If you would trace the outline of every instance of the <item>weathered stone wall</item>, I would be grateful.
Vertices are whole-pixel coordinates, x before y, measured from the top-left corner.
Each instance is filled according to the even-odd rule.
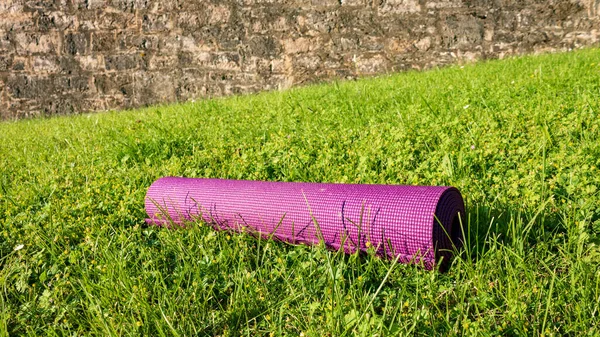
[[[134,107],[160,102],[183,101],[196,98],[283,88],[314,81],[423,68],[465,60],[502,57],[511,54],[568,49],[597,43],[600,37],[600,0],[208,0],[0,0],[0,116],[4,119]]]

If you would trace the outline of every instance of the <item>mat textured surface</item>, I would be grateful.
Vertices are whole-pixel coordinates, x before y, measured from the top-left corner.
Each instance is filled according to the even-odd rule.
[[[452,258],[452,245],[460,246],[462,242],[461,218],[464,214],[464,202],[457,188],[438,186],[366,185],[348,184],[269,182],[232,180],[165,177],[154,182],[148,190],[145,201],[146,210],[150,217],[148,223],[160,225],[178,224],[201,219],[218,229],[228,229],[253,233],[292,243],[317,244],[321,240],[331,249],[343,248],[348,253],[373,247],[379,255],[394,258],[398,256],[401,263],[423,263],[426,268],[432,268],[443,260],[442,268]]]

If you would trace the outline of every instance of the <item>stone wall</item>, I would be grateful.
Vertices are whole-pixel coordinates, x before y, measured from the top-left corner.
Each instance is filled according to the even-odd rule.
[[[294,85],[336,78],[344,78],[427,67],[484,58],[496,58],[514,54],[570,49],[597,43],[600,37],[600,0],[225,0],[0,0],[0,117],[4,119],[136,107],[159,102],[184,101],[197,98],[287,88]]]

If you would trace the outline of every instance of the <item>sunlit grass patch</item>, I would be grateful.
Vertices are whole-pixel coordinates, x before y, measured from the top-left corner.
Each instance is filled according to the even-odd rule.
[[[600,190],[600,84],[599,49],[591,49],[570,53],[520,58],[300,88],[292,90],[111,113],[0,123],[0,333],[15,335],[258,335],[320,336],[325,335],[598,335],[600,308]],[[285,181],[452,185],[460,189],[468,205],[466,244],[448,273],[438,273],[365,255],[346,255],[318,247],[294,246],[213,229],[198,222],[174,231],[145,226],[144,196],[150,183],[165,175]]]

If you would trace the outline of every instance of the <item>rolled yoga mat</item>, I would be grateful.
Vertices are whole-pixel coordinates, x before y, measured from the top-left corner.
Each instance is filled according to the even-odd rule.
[[[358,249],[364,251],[371,247],[381,256],[395,258],[404,263],[422,263],[429,270],[442,261],[442,269],[451,260],[453,248],[462,246],[462,218],[464,214],[464,203],[460,193],[455,187],[343,184],[246,181],[236,180],[165,177],[154,182],[148,190],[145,201],[146,210],[150,217],[146,222],[159,225],[182,224],[200,219],[216,228],[248,232],[277,239],[291,243],[317,244],[322,242],[331,249],[344,249],[348,254]]]

